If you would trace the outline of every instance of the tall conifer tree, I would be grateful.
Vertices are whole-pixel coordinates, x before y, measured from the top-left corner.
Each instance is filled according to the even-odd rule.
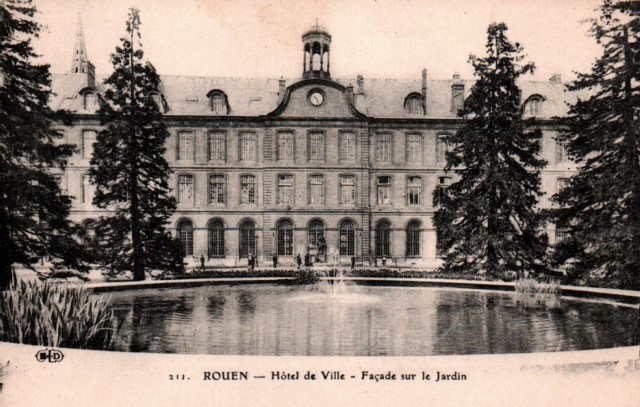
[[[570,277],[592,284],[625,288],[640,289],[640,42],[640,3],[631,1],[618,2],[606,0],[600,8],[600,16],[592,21],[591,32],[604,51],[593,65],[590,73],[581,74],[568,88],[582,95],[571,107],[568,117],[564,120],[567,130],[559,136],[559,141],[565,143],[568,153],[579,165],[579,173],[570,179],[569,184],[553,198],[561,208],[553,212],[557,228],[566,228],[570,235],[556,246],[554,264],[565,265]]]
[[[112,210],[113,215],[99,219],[96,230],[102,253],[102,262],[113,272],[132,271],[135,280],[144,280],[146,271],[152,268],[164,267],[166,254],[170,252],[170,239],[165,229],[168,219],[175,208],[175,200],[170,194],[168,179],[171,171],[164,157],[166,140],[169,135],[158,106],[152,96],[158,89],[160,78],[150,64],[142,62],[143,54],[140,38],[140,18],[138,9],[131,8],[126,25],[126,35],[111,56],[114,72],[104,81],[108,88],[104,95],[106,102],[98,112],[105,129],[98,134],[92,161],[91,175],[96,185],[94,204],[99,207]]]
[[[437,208],[434,221],[438,233],[439,249],[446,253],[444,271],[486,273],[495,277],[504,277],[507,272],[538,271],[545,269],[546,234],[542,233],[542,216],[535,210],[540,196],[540,169],[547,163],[536,156],[540,151],[541,130],[529,130],[522,118],[521,93],[516,84],[518,77],[534,70],[533,64],[518,65],[523,58],[522,48],[518,43],[512,44],[506,37],[507,25],[494,23],[488,27],[487,54],[484,58],[470,57],[477,79],[460,115],[468,119],[462,128],[446,140],[453,148],[447,155],[446,171],[454,171],[460,179],[447,188],[439,187],[434,193],[434,204]]]
[[[0,5],[0,290],[9,285],[13,263],[31,268],[42,257],[50,257],[55,266],[71,267],[87,270],[79,261],[80,248],[72,236],[77,229],[67,219],[71,202],[69,197],[62,194],[56,179],[51,173],[51,169],[63,170],[75,146],[59,143],[62,134],[53,129],[55,115],[47,105],[51,95],[49,66],[34,64],[33,60],[37,57],[31,46],[31,39],[39,34],[40,26],[33,18],[37,11],[30,1],[1,0]]]

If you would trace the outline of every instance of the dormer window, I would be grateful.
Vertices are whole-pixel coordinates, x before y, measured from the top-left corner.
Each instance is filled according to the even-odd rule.
[[[422,105],[420,96],[416,94],[410,94],[405,100],[404,108],[407,113],[413,115],[417,115],[423,113]]]
[[[92,112],[92,113],[96,111],[98,106],[96,93],[92,91],[86,91],[83,96],[84,110],[88,112]]]
[[[542,101],[540,98],[536,97],[532,98],[531,98],[528,105],[529,109],[529,114],[532,115],[539,115]]]
[[[451,109],[453,113],[457,115],[461,111],[464,109],[464,84],[453,84],[452,87],[452,92]]]
[[[525,114],[533,116],[541,115],[542,113],[544,97],[540,95],[531,95],[527,100],[524,106],[524,110]]]
[[[165,111],[164,110],[163,101],[162,97],[159,93],[155,92],[151,92],[149,95],[149,96],[153,101],[161,112]]]
[[[209,100],[209,105],[212,112],[216,114],[227,114],[228,112],[226,95],[220,91],[212,91],[208,94]]]

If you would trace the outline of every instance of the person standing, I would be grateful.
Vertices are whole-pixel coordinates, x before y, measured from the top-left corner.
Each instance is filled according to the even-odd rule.
[[[200,261],[200,267],[201,271],[205,272],[205,258],[203,254],[201,254]]]
[[[273,262],[273,266],[274,270],[276,267],[277,269],[278,259],[277,253],[274,252],[272,258]]]
[[[356,261],[356,257],[354,256],[352,256],[351,259],[351,269],[354,270],[355,268]]]
[[[300,269],[302,262],[302,260],[300,254],[298,253],[296,258],[297,268]]]
[[[253,255],[249,253],[248,260],[249,271],[253,271],[254,264]]]

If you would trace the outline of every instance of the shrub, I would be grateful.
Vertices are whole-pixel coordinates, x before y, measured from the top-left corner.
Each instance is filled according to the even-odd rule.
[[[0,293],[0,340],[9,342],[56,347],[108,350],[113,349],[115,335],[117,330],[116,321],[106,299],[92,296],[87,289],[55,284],[41,284],[31,281],[21,281],[15,285],[13,289]]]
[[[294,283],[301,284],[313,284],[319,281],[319,278],[315,271],[308,269],[301,269],[297,271],[294,279]]]

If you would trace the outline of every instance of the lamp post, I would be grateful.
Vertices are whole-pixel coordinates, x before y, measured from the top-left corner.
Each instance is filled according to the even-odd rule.
[[[259,258],[258,249],[258,243],[259,237],[257,233],[256,232],[255,239],[255,258],[254,262],[256,267],[258,266],[258,256]]]

